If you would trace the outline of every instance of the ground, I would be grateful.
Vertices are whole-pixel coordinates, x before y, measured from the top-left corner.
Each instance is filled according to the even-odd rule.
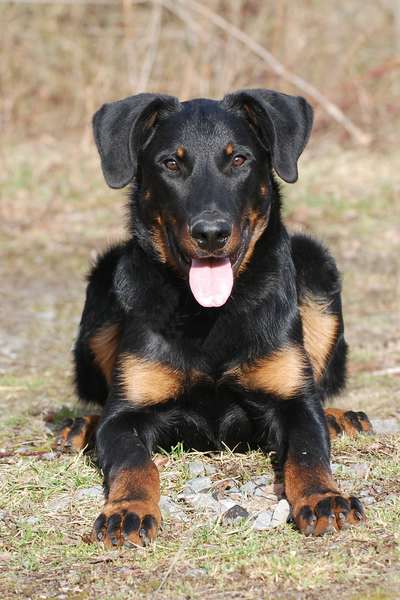
[[[109,551],[83,541],[103,503],[97,489],[102,480],[88,457],[51,453],[52,439],[43,417],[50,411],[60,415],[75,409],[70,352],[84,297],[84,276],[90,260],[109,243],[123,236],[124,193],[109,191],[103,181],[95,152],[86,139],[58,142],[50,137],[8,148],[0,175],[1,316],[0,379],[0,597],[5,598],[275,598],[339,598],[381,600],[397,599],[399,586],[400,488],[399,433],[336,440],[332,449],[337,477],[342,487],[368,498],[366,527],[322,538],[304,538],[289,524],[265,531],[255,531],[248,520],[232,526],[208,519],[186,506],[187,521],[165,518],[164,528],[156,544],[150,549]],[[343,150],[314,144],[300,163],[300,181],[294,186],[283,185],[286,218],[291,229],[308,230],[327,243],[335,255],[343,275],[346,330],[351,349],[349,386],[345,394],[336,400],[336,406],[365,410],[372,418],[400,419],[399,275],[400,237],[399,227],[400,153]],[[201,456],[201,461],[214,465],[213,483],[229,477],[241,485],[255,476],[272,473],[269,461],[255,451],[246,456],[221,455]],[[177,446],[168,457],[160,457],[162,491],[176,502],[189,476],[189,464],[200,457],[184,453]]]

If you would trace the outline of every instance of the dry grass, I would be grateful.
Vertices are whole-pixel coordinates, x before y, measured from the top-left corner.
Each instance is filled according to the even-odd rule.
[[[298,88],[277,75],[254,51],[208,20],[207,16],[198,13],[195,3],[182,0],[137,1],[121,0],[55,0],[44,5],[38,0],[16,3],[11,1],[0,4],[1,25],[0,54],[0,88],[6,91],[0,98],[0,124],[18,138],[47,133],[59,139],[72,130],[88,132],[87,126],[93,113],[101,103],[145,90],[166,92],[184,98],[202,96],[220,97],[231,89],[253,86],[276,88],[298,94]],[[303,0],[296,3],[296,10],[288,0],[273,3],[256,0],[207,0],[200,5],[208,8],[260,44],[288,69],[312,83],[378,142],[396,141],[399,112],[400,79],[399,14],[396,1],[352,0],[342,3]],[[317,106],[317,130],[345,138],[342,128]]]
[[[339,464],[338,477],[343,488],[356,493],[367,489],[377,500],[368,509],[369,527],[322,539],[306,539],[287,526],[274,531],[255,533],[247,524],[234,529],[212,524],[192,513],[187,524],[168,521],[156,545],[147,551],[106,551],[100,546],[89,546],[81,542],[101,507],[101,499],[79,496],[80,490],[100,483],[100,476],[87,458],[64,456],[45,461],[42,455],[22,455],[26,452],[49,450],[51,441],[42,419],[44,411],[74,404],[69,351],[81,311],[88,258],[121,234],[124,194],[106,190],[94,151],[83,144],[48,142],[35,142],[19,145],[5,157],[4,169],[0,175],[1,209],[0,241],[4,260],[0,261],[2,300],[0,364],[0,447],[10,453],[0,461],[0,511],[6,511],[0,523],[0,597],[5,598],[262,598],[329,599],[332,595],[351,600],[392,600],[397,596],[399,561],[398,553],[400,505],[398,435],[338,441],[334,448],[334,460]],[[344,273],[344,305],[347,333],[352,349],[349,388],[337,404],[365,410],[372,416],[399,416],[399,376],[372,374],[399,365],[398,312],[399,235],[398,228],[399,154],[383,155],[335,149],[313,144],[301,164],[299,184],[285,187],[287,217],[291,227],[310,230],[329,243]],[[226,454],[209,458],[218,468],[217,478],[235,476],[240,482],[271,469],[259,452],[243,457]],[[163,491],[175,498],[186,480],[189,457],[176,448],[162,472]],[[350,468],[355,461],[369,464],[368,479],[360,479]]]
[[[0,407],[0,505],[0,598],[118,599],[123,598],[245,598],[304,599],[393,600],[399,595],[399,435],[336,441],[334,455],[342,488],[358,493],[367,490],[377,501],[368,507],[369,526],[325,539],[304,539],[288,525],[266,533],[253,531],[247,523],[235,529],[208,523],[193,512],[186,524],[167,521],[158,542],[149,550],[106,552],[102,547],[83,544],[81,536],[89,530],[103,502],[98,498],[82,497],[80,490],[100,483],[100,476],[87,457],[43,456],[52,443],[43,421],[44,412],[73,406],[70,352],[84,298],[84,277],[90,258],[122,234],[124,194],[108,191],[102,179],[89,125],[92,114],[102,102],[147,89],[181,96],[222,96],[227,90],[248,86],[265,86],[295,93],[299,91],[275,75],[251,50],[195,13],[192,3],[182,1],[76,0],[0,2],[0,123],[2,134],[0,182],[0,284],[1,288]],[[253,0],[207,0],[202,3],[265,47],[285,66],[319,88],[360,127],[375,138],[369,151],[334,145],[345,139],[344,132],[317,107],[316,134],[300,164],[300,182],[284,188],[289,226],[313,232],[330,245],[344,274],[344,310],[351,351],[349,387],[336,405],[362,409],[376,417],[399,417],[400,378],[389,370],[400,365],[399,319],[400,193],[400,154],[397,147],[399,116],[399,13],[395,0],[338,3],[303,0],[294,5],[287,0],[276,3]],[[236,477],[240,482],[271,469],[260,453],[244,456],[220,455],[207,458],[218,467],[217,478]],[[162,472],[163,491],[175,499],[188,476],[187,466],[190,456],[175,448]],[[368,463],[367,479],[358,478],[350,466],[355,462]]]

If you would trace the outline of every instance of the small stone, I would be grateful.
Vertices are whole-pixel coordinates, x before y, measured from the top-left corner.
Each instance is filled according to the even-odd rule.
[[[197,509],[200,510],[210,511],[214,513],[219,513],[219,502],[213,498],[212,494],[205,493],[201,493],[194,496],[190,499],[191,504]]]
[[[208,475],[212,475],[216,473],[217,472],[217,468],[214,465],[206,463],[204,465],[206,474]]]
[[[186,514],[179,505],[174,502],[170,497],[166,496],[161,496],[160,501],[160,509],[163,515],[177,521],[184,521],[188,518]]]
[[[183,495],[187,495],[207,492],[212,486],[212,480],[208,477],[198,477],[188,481],[182,493]]]
[[[370,469],[369,465],[366,463],[357,463],[349,466],[349,469],[355,473],[359,478],[367,479],[368,475],[369,475]]]
[[[227,524],[231,524],[240,521],[249,517],[248,511],[239,505],[235,504],[222,515],[221,519],[223,523]]]
[[[224,498],[219,500],[218,501],[218,513],[222,515],[236,505],[238,503],[229,498]]]
[[[234,485],[225,490],[225,493],[232,494],[240,494],[240,490],[238,486]]]
[[[400,422],[395,418],[381,419],[377,418],[375,419],[371,419],[371,423],[373,428],[374,433],[380,434],[391,433],[396,433],[400,431]]]
[[[278,502],[278,504],[273,513],[271,521],[271,527],[276,527],[287,522],[290,512],[290,506],[287,500],[283,499]]]
[[[362,497],[362,503],[365,505],[370,505],[376,503],[376,499],[372,496],[368,495]]]
[[[263,476],[258,476],[253,479],[254,483],[258,486],[265,486],[269,483],[271,482],[271,477],[270,477],[266,475],[261,475]]]
[[[38,523],[40,519],[34,516],[30,516],[24,520],[25,523],[29,525],[34,525]]]
[[[56,453],[51,451],[51,452],[46,453],[41,456],[42,460],[51,461],[55,460],[57,457]]]
[[[254,495],[257,486],[254,481],[255,480],[250,480],[244,484],[240,487],[240,492],[245,495],[248,496]]]
[[[335,474],[339,469],[340,471],[341,465],[336,463],[335,463],[331,463],[331,468],[332,474]]]
[[[98,498],[103,499],[104,495],[103,488],[99,485],[89,487],[85,488],[81,488],[76,492],[75,497],[76,499],[87,498]]]
[[[64,510],[70,505],[71,499],[69,496],[60,496],[55,498],[47,504],[47,510],[54,513],[63,511]]]
[[[188,468],[189,475],[193,478],[204,476],[206,474],[205,465],[203,462],[199,461],[194,461],[189,463]]]
[[[257,516],[257,517],[253,524],[253,528],[256,530],[263,530],[271,528],[271,524],[273,512],[271,511],[261,511]]]

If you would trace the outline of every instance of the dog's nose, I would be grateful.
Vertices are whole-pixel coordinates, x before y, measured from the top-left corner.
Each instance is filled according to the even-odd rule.
[[[232,228],[230,223],[224,220],[211,220],[201,219],[194,223],[191,229],[191,235],[196,241],[198,245],[202,250],[206,250],[211,252],[222,248],[227,242],[230,236],[231,236]]]

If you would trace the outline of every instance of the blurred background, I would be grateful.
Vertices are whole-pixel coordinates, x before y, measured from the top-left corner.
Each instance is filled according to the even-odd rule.
[[[45,134],[60,136],[75,134],[82,136],[87,130],[91,116],[100,103],[146,90],[161,91],[186,99],[192,97],[222,97],[227,90],[255,86],[285,89],[289,93],[309,95],[307,86],[313,86],[376,142],[386,144],[397,139],[399,119],[400,71],[400,3],[396,0],[349,0],[342,2],[315,0],[288,1],[232,0],[208,0],[201,2],[186,0],[21,0],[7,2],[1,1],[1,127],[11,132],[15,140]],[[336,136],[342,142],[346,141],[345,131],[316,103],[316,134]]]
[[[70,353],[84,303],[86,271],[97,254],[125,236],[124,221],[127,190],[110,190],[104,182],[91,130],[92,114],[104,103],[143,91],[164,92],[184,99],[201,96],[222,97],[226,92],[245,87],[266,87],[306,97],[316,110],[313,135],[299,162],[299,179],[295,185],[282,184],[285,218],[290,231],[307,231],[329,246],[343,275],[343,302],[346,336],[351,348],[347,391],[334,401],[336,406],[366,411],[382,431],[400,432],[400,0],[73,0],[0,0],[0,483],[0,587],[0,598],[118,598],[127,597],[254,598],[263,595],[273,598],[398,598],[398,571],[396,560],[399,484],[396,435],[339,441],[335,451],[343,489],[368,496],[370,528],[341,538],[304,540],[289,528],[270,535],[246,537],[242,530],[198,529],[197,511],[190,523],[170,521],[156,551],[115,556],[81,542],[81,535],[90,529],[101,505],[100,475],[82,458],[48,452],[52,443],[43,416],[60,418],[77,413]],[[176,447],[175,457],[162,476],[163,493],[170,493],[170,482],[181,490],[188,470]],[[259,456],[259,472],[247,460],[240,463],[245,476],[265,472],[265,459]],[[225,452],[225,477],[238,476],[238,464]],[[393,594],[356,592],[362,587],[393,586]],[[83,498],[96,485],[100,496]]]
[[[84,277],[91,259],[111,242],[125,236],[123,225],[126,191],[110,191],[103,180],[91,130],[91,117],[100,104],[142,91],[161,91],[186,99],[199,96],[222,97],[226,92],[245,87],[266,87],[305,96],[314,107],[316,116],[313,136],[300,161],[300,177],[296,186],[283,185],[286,218],[290,228],[309,231],[330,245],[344,276],[344,304],[348,337],[352,347],[349,392],[341,402],[388,415],[398,414],[400,350],[398,337],[399,321],[400,59],[400,4],[398,0],[356,0],[338,1],[187,0],[0,0],[0,238],[2,258],[0,268],[2,344],[0,348],[0,371],[4,376],[7,401],[24,397],[30,405],[72,401],[70,350],[84,298]]]

